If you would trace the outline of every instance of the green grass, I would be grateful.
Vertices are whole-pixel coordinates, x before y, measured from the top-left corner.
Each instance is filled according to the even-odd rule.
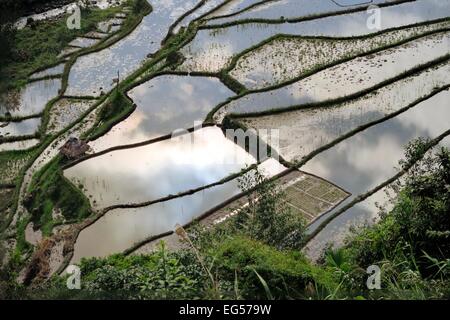
[[[20,265],[23,259],[22,255],[32,249],[32,247],[26,240],[25,233],[26,227],[29,223],[29,219],[28,218],[24,218],[24,219],[18,221],[17,226],[16,245],[14,250],[12,254],[12,263],[18,265]]]
[[[34,149],[25,150],[9,151],[0,152],[0,184],[7,184],[14,183],[16,179],[16,175],[13,173],[15,172],[19,173],[20,169],[25,166],[27,161],[32,157],[34,153]]]
[[[75,221],[81,220],[87,217],[91,214],[91,210],[89,201],[80,190],[76,188],[73,184],[64,177],[60,166],[61,162],[61,158],[57,157],[49,163],[37,173],[33,180],[28,193],[30,195],[24,200],[24,204],[32,216],[32,220],[36,227],[40,227],[45,235],[51,234],[52,227],[57,222],[53,220],[52,213],[55,208],[59,209],[66,220]]]

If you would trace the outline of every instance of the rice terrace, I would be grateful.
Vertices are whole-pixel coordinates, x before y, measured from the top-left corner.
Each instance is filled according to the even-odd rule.
[[[0,270],[0,299],[199,299],[274,300],[450,299],[450,0],[0,0]]]

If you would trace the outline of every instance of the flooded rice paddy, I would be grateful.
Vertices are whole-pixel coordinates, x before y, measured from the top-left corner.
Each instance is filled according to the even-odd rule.
[[[409,70],[447,55],[450,47],[450,32],[444,32],[418,39],[399,46],[366,56],[359,57],[333,67],[326,69],[295,83],[281,88],[260,93],[251,94],[230,103],[221,108],[214,116],[216,121],[220,123],[226,113],[244,113],[259,112],[321,102],[349,96],[368,89],[382,82],[396,77]]]
[[[218,181],[233,173],[236,173],[257,161],[243,149],[226,138],[220,129],[216,127],[207,127],[167,140],[140,147],[115,151],[87,160],[65,171],[66,177],[74,180],[76,185],[82,186],[86,194],[92,197],[92,206],[102,208],[113,205],[128,203],[137,203],[160,198],[166,195],[173,194],[192,189]]]
[[[71,137],[85,139],[90,147],[89,155],[72,164],[66,160],[63,175],[88,198],[93,212],[75,242],[72,262],[78,263],[83,257],[103,256],[128,250],[137,244],[172,231],[176,224],[186,225],[196,218],[210,219],[220,212],[220,222],[229,215],[221,205],[240,194],[238,179],[250,165],[258,165],[267,177],[273,177],[304,160],[303,171],[292,171],[301,178],[290,181],[277,176],[277,181],[287,190],[287,204],[309,221],[311,231],[331,215],[396,174],[407,143],[417,137],[434,138],[449,129],[449,56],[450,51],[449,32],[450,0],[421,0],[399,3],[383,0],[372,1],[372,5],[384,3],[380,28],[368,28],[366,4],[351,0],[294,0],[262,1],[258,0],[206,1],[149,1],[153,9],[132,32],[120,39],[120,33],[112,34],[126,27],[124,19],[131,9],[125,9],[114,18],[101,22],[97,30],[73,40],[61,53],[61,57],[93,46],[107,36],[115,37],[118,41],[106,48],[77,57],[68,74],[63,76],[65,61],[30,74],[30,82],[20,90],[3,95],[0,100],[0,180],[2,197],[17,183],[17,207],[10,228],[29,215],[23,203],[35,175],[59,154],[59,150]],[[378,216],[377,202],[387,202],[386,186],[368,198],[356,203],[326,226],[307,247],[314,256],[328,240],[340,245],[350,225],[365,223]],[[258,164],[252,152],[248,152],[223,134],[228,124],[222,120],[229,114],[240,115],[232,121],[252,129],[280,155],[285,161],[269,158]],[[109,127],[99,111],[106,105],[106,97],[118,81],[127,83],[125,93],[136,106],[126,117],[114,118]],[[183,60],[177,65],[163,55],[176,50],[163,41],[170,32],[175,33]],[[144,65],[153,60],[157,52],[165,57],[157,66],[168,65],[158,73]],[[53,273],[62,262],[66,250],[61,242],[56,245],[56,263],[51,266]],[[269,129],[278,129],[280,141],[274,144],[260,132]],[[212,115],[217,126],[198,126]],[[39,243],[35,233],[28,230],[28,242]],[[91,142],[91,130],[105,129]],[[243,88],[255,90],[235,97]],[[299,22],[286,23],[284,19],[295,19]],[[250,23],[245,19],[258,19],[258,23]],[[44,142],[41,150],[32,147]],[[234,24],[226,27],[217,26],[224,23]],[[171,74],[175,70],[188,73]],[[236,65],[229,65],[234,56]],[[181,134],[170,138],[174,131]],[[193,71],[207,72],[189,75]],[[263,41],[264,45],[252,48]]]
[[[43,80],[29,83],[22,89],[18,91],[14,91],[1,97],[0,100],[0,116],[4,116],[8,113],[14,116],[23,117],[42,113],[46,105],[51,99],[56,98],[61,87],[61,79],[50,79],[48,80]]]
[[[190,9],[195,5],[195,1],[191,0],[175,0],[171,1],[162,1],[155,5],[152,12],[146,16],[136,29],[124,39],[109,47],[100,51],[80,57],[72,68],[69,75],[68,86],[66,94],[74,96],[99,96],[101,92],[107,92],[114,86],[112,80],[117,77],[118,72],[120,77],[124,78],[137,69],[149,54],[153,53],[159,49],[162,41],[166,35],[171,24],[185,12]]]
[[[409,106],[419,99],[431,94],[435,89],[450,85],[450,80],[448,76],[450,69],[449,61],[405,78],[383,87],[362,97],[345,102],[322,107],[302,109],[264,116],[250,117],[238,120],[247,127],[259,130],[265,128],[278,129],[280,137],[279,147],[276,151],[284,158],[290,161],[299,161],[315,150],[333,142],[340,137],[369,123],[375,121]]]
[[[45,77],[60,75],[63,73],[65,65],[64,62],[53,67],[51,67],[41,71],[33,73],[30,77],[30,79],[37,79]]]
[[[0,144],[0,152],[4,151],[25,150],[30,148],[39,144],[39,140],[37,139],[29,139],[25,140],[10,142],[5,142]]]
[[[398,163],[402,158],[404,153],[404,148],[408,142],[418,137],[429,138],[434,138],[448,130],[450,113],[449,103],[450,91],[446,90],[426,100],[409,110],[393,118],[358,133],[316,156],[305,164],[302,169],[322,177],[344,188],[355,196],[363,193],[383,182],[395,174]]]
[[[24,120],[20,121],[0,122],[0,139],[4,137],[13,137],[29,135],[36,133],[38,129],[41,122],[40,118],[31,118]]]
[[[308,17],[316,15],[321,15],[325,14],[342,12],[351,8],[357,8],[359,7],[366,8],[367,4],[365,1],[340,1],[335,2],[331,1],[291,0],[279,0],[265,3],[245,11],[239,14],[229,17],[211,20],[208,24],[221,24],[248,19],[265,19],[269,20],[274,19],[284,19]],[[392,0],[375,0],[370,3],[374,5],[393,2]]]
[[[195,77],[171,75],[162,75],[132,89],[127,93],[137,106],[135,111],[126,119],[117,125],[105,135],[94,141],[90,145],[97,152],[117,145],[138,143],[169,134],[177,130],[191,128],[198,122],[203,122],[207,114],[218,104],[235,94],[215,78]],[[167,88],[172,88],[168,93]]]
[[[432,24],[404,28],[387,32],[368,38],[325,39],[321,38],[285,37],[278,38],[246,54],[239,59],[235,67],[231,70],[230,75],[250,89],[259,89],[283,83],[296,77],[333,64],[348,58],[375,50],[385,46],[391,45],[437,30],[450,27],[450,22],[445,21]]]
[[[362,201],[358,202],[336,218],[333,222],[326,226],[308,245],[304,251],[311,257],[315,259],[320,258],[320,252],[329,244],[336,246],[344,245],[346,237],[350,234],[351,229],[366,225],[371,225],[377,221],[382,213],[386,214],[392,206],[395,199],[395,191],[405,178],[403,177],[393,183],[384,187],[369,197]],[[442,147],[450,148],[450,137],[446,137],[436,146],[430,152],[434,152]],[[336,207],[335,210],[339,210],[340,207]],[[315,227],[314,223],[311,228]]]
[[[53,134],[65,129],[70,125],[74,123],[79,119],[81,115],[88,111],[97,101],[95,100],[85,100],[69,99],[63,98],[54,103],[52,107],[50,116],[49,121],[47,125],[46,132],[50,134]]]
[[[102,256],[123,251],[137,243],[151,237],[174,230],[177,224],[183,225],[218,205],[240,192],[237,178],[221,185],[205,189],[190,195],[138,208],[126,209],[114,209],[107,213],[99,220],[81,232],[75,245],[75,251],[72,261],[76,263],[83,257]],[[261,172],[268,176],[281,172],[284,168],[272,159],[261,165]]]
[[[246,24],[217,29],[208,29],[200,30],[193,41],[181,51],[188,58],[179,69],[194,71],[208,71],[213,72],[227,66],[232,56],[249,48],[269,38],[278,34],[314,36],[345,37],[367,35],[391,28],[400,27],[450,16],[450,0],[418,0],[393,6],[382,8],[383,18],[379,29],[368,29],[367,24],[367,12],[364,11],[295,23],[270,24],[258,23]]]

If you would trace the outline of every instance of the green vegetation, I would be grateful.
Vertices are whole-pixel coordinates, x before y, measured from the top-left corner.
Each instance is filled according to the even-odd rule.
[[[142,12],[143,10],[147,10],[148,6],[148,4],[146,0],[135,0],[133,4],[133,5],[132,9],[133,13],[138,14]]]
[[[434,155],[429,155],[412,168],[407,176],[404,186],[398,194],[394,208],[387,214],[382,214],[381,221],[373,226],[362,230],[356,233],[345,252],[349,262],[356,263],[360,266],[365,267],[377,263],[382,269],[382,282],[384,290],[371,292],[369,297],[380,298],[411,298],[415,299],[450,298],[450,215],[450,150],[442,149]],[[418,150],[424,145],[422,140],[408,146],[406,162],[417,157]]]
[[[103,106],[100,110],[97,116],[97,121],[93,129],[89,132],[88,136],[90,140],[94,140],[108,132],[113,126],[121,121],[125,118],[135,110],[135,106],[122,92],[117,89],[114,89],[110,96]]]
[[[0,152],[0,184],[7,184],[14,183],[19,173],[29,160],[33,157],[35,151],[33,148],[28,150],[15,150]]]
[[[32,216],[31,220],[35,226],[41,228],[44,235],[50,235],[54,224],[53,213],[55,209],[59,210],[64,219],[71,221],[76,221],[85,218],[91,214],[89,201],[82,192],[77,189],[73,184],[64,177],[60,166],[61,158],[57,157],[38,172],[35,176],[27,197],[24,201],[24,204]]]
[[[244,190],[256,186],[256,191],[248,196],[249,203],[248,207],[215,228],[204,229],[198,225],[190,228],[188,233],[181,229],[176,232],[187,244],[186,248],[175,251],[168,251],[163,244],[152,254],[127,256],[121,254],[102,259],[83,259],[81,263],[82,276],[82,290],[69,292],[65,288],[65,278],[56,277],[47,285],[44,291],[27,292],[29,298],[73,298],[182,299],[212,298],[229,299],[443,299],[450,297],[450,258],[450,221],[449,216],[450,150],[442,149],[426,156],[415,165],[401,184],[392,210],[381,214],[381,219],[377,224],[357,230],[349,237],[345,246],[339,249],[326,249],[319,264],[313,264],[298,250],[304,243],[304,225],[300,219],[292,216],[285,208],[284,194],[257,174],[241,179],[240,184]],[[369,265],[378,265],[381,269],[381,290],[369,290],[366,286],[367,275],[366,270]],[[407,147],[405,163],[417,160],[424,149],[426,142],[420,140]]]
[[[9,48],[8,54],[2,55],[0,73],[0,93],[10,88],[16,88],[25,84],[30,74],[35,71],[50,66],[54,65],[61,61],[58,56],[62,49],[71,41],[77,37],[95,29],[98,22],[106,20],[112,17],[122,9],[119,7],[112,7],[104,10],[91,8],[81,10],[81,29],[68,29],[66,23],[67,16],[63,16],[59,18],[32,24],[21,30],[14,30],[9,26],[4,27],[8,32],[2,32],[4,41],[8,44],[5,48]]]

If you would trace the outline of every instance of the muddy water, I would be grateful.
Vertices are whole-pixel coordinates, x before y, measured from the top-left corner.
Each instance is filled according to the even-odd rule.
[[[0,137],[11,137],[16,136],[31,135],[36,133],[41,122],[41,118],[31,118],[23,121],[15,122],[4,123],[0,122]]]
[[[366,56],[353,59],[345,63],[326,69],[296,83],[277,89],[261,93],[250,94],[238,100],[233,101],[218,111],[215,116],[216,121],[221,122],[226,113],[241,113],[267,111],[276,108],[285,108],[290,106],[321,102],[347,96],[368,89],[377,84],[397,76],[419,65],[432,61],[449,53],[450,45],[450,31],[424,37],[390,49]]]
[[[74,181],[76,186],[80,184],[86,189],[85,194],[91,196],[91,202],[94,207],[101,208],[117,204],[145,202],[205,185],[219,180],[233,173],[238,172],[248,165],[255,163],[255,159],[241,148],[225,137],[220,129],[216,127],[208,127],[178,137],[141,147],[110,152],[104,155],[87,160],[65,171],[64,175]]]
[[[97,152],[117,145],[130,144],[145,141],[160,136],[170,134],[175,130],[194,127],[194,121],[203,121],[213,107],[235,94],[215,78],[194,77],[165,75],[153,79],[131,90],[128,94],[137,106],[136,110],[125,120],[121,122],[105,135],[89,144]]]
[[[327,36],[344,37],[371,34],[380,30],[367,28],[368,13],[364,11],[350,14],[334,16],[297,23],[271,24],[251,24],[211,30],[200,30],[195,39],[181,51],[189,58],[183,65],[183,69],[217,71],[224,67],[229,61],[232,56],[270,37],[281,33],[286,34],[310,36]],[[415,23],[446,17],[450,15],[450,0],[420,0],[399,5],[381,8],[381,31],[393,27],[405,26]]]
[[[102,91],[107,92],[113,87],[112,79],[117,78],[118,71],[122,79],[138,68],[145,59],[148,54],[153,53],[160,48],[160,44],[166,35],[169,27],[179,17],[185,12],[192,8],[198,2],[193,0],[174,0],[170,1],[149,1],[153,6],[153,12],[146,16],[138,27],[129,35],[112,46],[98,52],[87,55],[79,58],[70,71],[67,90],[66,94],[79,96],[86,95],[98,96]]]
[[[292,18],[302,17],[343,11],[353,8],[362,7],[367,7],[367,0],[345,1],[341,1],[342,6],[339,6],[334,2],[330,0],[283,0],[281,1],[269,2],[263,5],[254,8],[231,17],[212,20],[208,24],[220,24],[238,20],[251,19],[269,19]],[[371,4],[375,5],[385,3],[393,2],[393,0],[374,0]]]
[[[24,88],[17,92],[10,92],[7,94],[2,96],[0,100],[0,116],[4,116],[8,112],[13,116],[27,116],[37,114],[42,112],[49,101],[57,96],[61,86],[61,79],[52,79],[50,80],[46,80],[38,81],[27,84]]]
[[[119,252],[131,247],[132,245],[149,237],[173,230],[177,224],[185,224],[240,192],[237,180],[233,180],[222,185],[201,191],[191,195],[136,209],[117,209],[109,212],[95,223],[81,232],[75,245],[73,263],[78,263],[82,257],[100,257]],[[274,160],[269,159],[260,166],[263,173],[269,177],[284,170],[282,166]]]

